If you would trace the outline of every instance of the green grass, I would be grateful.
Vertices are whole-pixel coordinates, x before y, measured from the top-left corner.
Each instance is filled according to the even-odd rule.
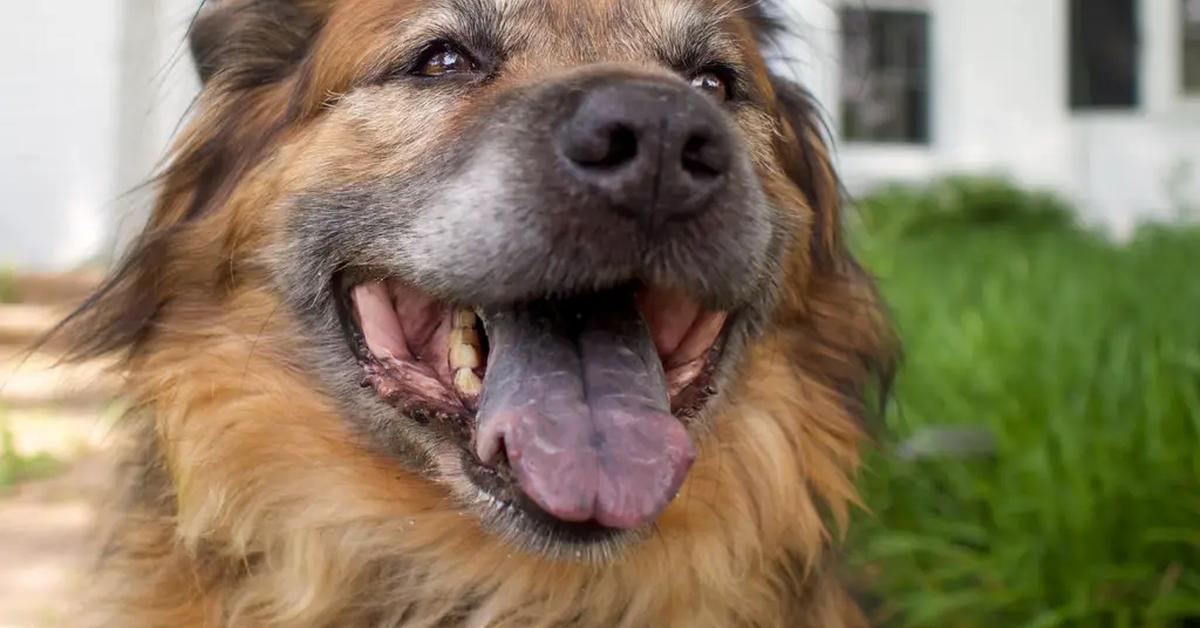
[[[16,450],[13,434],[0,417],[0,495],[21,482],[39,479],[51,476],[58,472],[62,466],[61,462],[46,453],[30,456],[24,455]]]
[[[13,303],[17,301],[18,297],[12,276],[12,272],[4,268],[0,268],[0,304]]]
[[[872,512],[856,523],[853,558],[881,602],[885,625],[955,627],[1072,626],[1105,628],[1198,625],[1200,611],[1200,230],[1145,228],[1129,245],[1117,246],[1072,227],[1061,203],[995,182],[958,180],[920,191],[891,190],[862,202],[861,223],[855,230],[861,255],[880,281],[905,343],[905,360],[898,377],[887,431],[861,482]],[[912,442],[925,442],[918,456],[903,455]]]

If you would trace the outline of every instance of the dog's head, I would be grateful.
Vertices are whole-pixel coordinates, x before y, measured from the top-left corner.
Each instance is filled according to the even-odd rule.
[[[200,314],[239,308],[236,295],[252,290],[276,299],[257,333],[277,319],[290,320],[292,333],[269,340],[275,352],[328,396],[362,453],[421,476],[492,531],[519,545],[553,553],[585,551],[598,557],[649,530],[678,492],[719,421],[739,421],[730,397],[757,375],[745,365],[755,351],[828,392],[838,409],[856,413],[872,363],[886,356],[886,342],[870,289],[841,244],[836,184],[810,101],[799,87],[770,73],[759,50],[768,32],[761,6],[711,0],[209,0],[196,19],[190,41],[204,85],[198,113],[164,182],[163,201],[127,263],[93,305],[94,350],[130,346],[135,357],[151,355],[175,329],[218,326]],[[793,381],[777,380],[782,389],[758,394],[792,395]]]

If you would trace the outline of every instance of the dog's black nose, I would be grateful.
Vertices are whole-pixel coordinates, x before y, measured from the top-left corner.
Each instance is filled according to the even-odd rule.
[[[587,88],[574,111],[563,120],[555,138],[556,148],[567,163],[571,178],[586,193],[600,194],[613,211],[642,223],[647,229],[655,229],[668,221],[681,221],[699,217],[710,205],[711,196],[724,182],[732,161],[733,146],[719,108],[704,94],[690,87],[643,79],[624,79]]]

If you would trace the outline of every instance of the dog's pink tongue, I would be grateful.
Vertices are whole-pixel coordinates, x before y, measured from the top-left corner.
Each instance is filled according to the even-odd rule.
[[[481,461],[492,462],[503,449],[523,491],[546,512],[561,520],[574,522],[593,521],[612,528],[635,528],[655,520],[678,490],[696,454],[685,427],[670,414],[665,377],[652,338],[629,295],[610,294],[601,299],[567,303],[539,303],[489,314],[486,324],[490,348],[484,391],[477,417],[476,448]]]

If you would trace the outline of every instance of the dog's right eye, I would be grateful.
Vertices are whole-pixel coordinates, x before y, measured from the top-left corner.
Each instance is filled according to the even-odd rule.
[[[452,43],[442,41],[433,43],[425,49],[414,65],[413,75],[436,78],[452,74],[471,72],[477,70],[477,64],[464,52]]]

